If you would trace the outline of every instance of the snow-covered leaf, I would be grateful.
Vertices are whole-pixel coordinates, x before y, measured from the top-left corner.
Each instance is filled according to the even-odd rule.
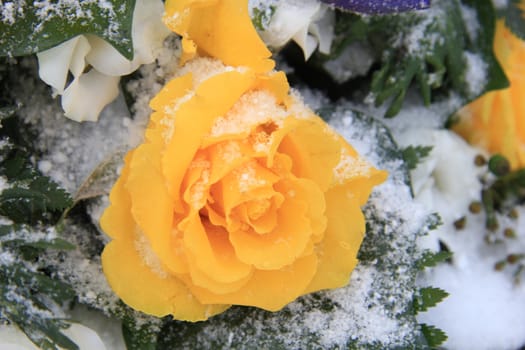
[[[436,349],[437,348],[446,341],[448,337],[447,336],[442,330],[436,327],[430,325],[424,324],[422,324],[421,327],[422,332],[428,344],[432,349]]]
[[[428,308],[435,306],[450,294],[440,288],[432,287],[424,287],[419,290],[414,297],[414,307],[417,312],[423,312],[428,310]]]
[[[446,251],[434,252],[428,251],[421,255],[423,256],[419,259],[418,264],[421,270],[422,269],[429,267],[434,267],[443,262],[448,261],[452,258],[453,254],[452,252]]]
[[[421,159],[427,157],[432,150],[432,146],[408,146],[402,150],[403,156],[409,170],[412,170],[416,168]]]
[[[95,34],[106,40],[128,59],[133,59],[133,47],[131,35],[132,16],[136,0],[86,1],[75,1],[61,0],[52,2],[42,0],[34,1],[14,0],[0,2],[0,56],[19,56],[34,53],[48,49],[80,34]]]
[[[508,87],[508,81],[493,52],[493,43],[496,20],[496,14],[491,0],[442,0],[433,2],[428,10],[391,15],[361,17],[351,13],[338,13],[336,20],[336,33],[331,56],[316,55],[317,61],[312,63],[308,70],[310,75],[313,69],[321,69],[328,73],[330,81],[329,94],[346,97],[363,89],[362,79],[365,75],[369,88],[367,101],[378,106],[386,105],[385,117],[396,116],[403,106],[410,87],[416,86],[425,105],[437,100],[455,95],[465,104],[488,91]],[[321,87],[327,89],[326,82]]]
[[[359,0],[320,0],[323,2],[327,3],[344,10],[370,14],[393,13],[406,11],[426,9],[430,6],[430,0],[393,0],[381,1]]]

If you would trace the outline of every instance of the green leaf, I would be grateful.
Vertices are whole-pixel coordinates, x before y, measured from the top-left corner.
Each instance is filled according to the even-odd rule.
[[[521,0],[509,0],[505,9],[503,13],[504,20],[506,25],[515,35],[525,41],[525,12]]]
[[[435,306],[450,294],[440,288],[432,287],[424,287],[419,290],[414,297],[414,308],[416,312],[422,312],[426,311],[430,308]]]
[[[41,175],[33,166],[29,160],[30,158],[29,153],[22,148],[10,145],[1,150],[4,159],[0,163],[0,174],[7,177],[9,187],[3,190],[0,194],[0,214],[11,219],[16,223],[34,223],[38,221],[51,219],[50,216],[57,215],[71,205],[72,200],[68,193],[62,189],[49,178]]]
[[[51,276],[47,270],[47,266],[39,266],[38,255],[31,257],[30,261],[26,261],[23,248],[37,245],[40,253],[50,245],[57,249],[70,245],[62,239],[52,238],[48,240],[42,239],[32,242],[32,236],[44,232],[45,228],[14,225],[12,226],[0,226],[0,244],[3,253],[9,258],[5,260],[0,271],[0,318],[18,326],[37,346],[43,349],[56,349],[60,348],[73,350],[77,350],[78,346],[60,331],[68,327],[67,323],[55,316],[54,312],[62,305],[72,300],[76,294],[71,286]]]
[[[260,7],[256,7],[252,9],[253,15],[251,19],[253,24],[257,30],[264,31],[270,22],[276,10],[275,5],[271,5],[267,6],[267,5],[261,2]]]
[[[31,54],[51,48],[75,36],[82,34],[94,34],[106,40],[128,59],[133,59],[132,28],[132,22],[135,0],[85,1],[72,2],[63,0],[53,1],[14,1],[5,1],[0,6],[3,15],[0,19],[0,56],[18,56]]]
[[[27,188],[15,185],[15,187],[5,189],[0,195],[0,214],[9,218],[17,223],[31,223],[43,218],[44,214],[63,210],[71,204],[71,199],[67,193],[46,177],[39,176],[30,182]]]
[[[429,155],[432,150],[433,146],[408,146],[402,150],[403,157],[409,170],[414,170],[417,166],[423,159]]]
[[[19,265],[5,267],[5,273],[10,283],[16,285],[25,287],[29,289],[32,289],[48,296],[58,303],[62,303],[73,298],[75,294],[72,288],[66,284],[60,281],[47,276],[43,273],[33,272]]]
[[[146,324],[138,326],[134,319],[127,317],[123,319],[122,328],[123,335],[126,345],[127,350],[156,350],[157,346],[158,325],[152,325]]]
[[[445,332],[438,328],[434,326],[425,324],[421,324],[421,330],[423,334],[426,339],[429,346],[434,349],[438,347],[444,343],[448,338]]]
[[[448,261],[452,258],[453,254],[452,252],[444,251],[437,252],[433,252],[427,251],[422,256],[417,263],[420,270],[430,267],[434,267],[441,263]]]
[[[369,96],[376,106],[386,105],[385,117],[394,117],[401,109],[408,91],[413,87],[418,87],[423,103],[428,106],[434,101],[453,96],[461,98],[461,104],[466,104],[487,91],[508,87],[509,83],[493,52],[493,46],[496,18],[495,10],[490,0],[443,0],[434,2],[430,10],[410,13],[362,18],[357,16],[341,13],[336,18],[336,35],[333,53],[327,58],[318,57],[318,65],[327,67],[327,61],[334,60],[357,71],[359,67],[353,68],[352,63],[344,61],[346,56],[338,56],[351,44],[357,43],[371,51],[369,60],[376,60],[366,78],[370,83]],[[361,86],[359,77],[351,77],[356,81],[339,82],[340,77],[334,77],[334,73],[330,73],[342,91],[348,91],[348,87]],[[478,26],[468,25],[474,20],[478,20]],[[479,71],[486,71],[485,79],[479,75]],[[463,14],[472,18],[464,19]],[[478,79],[470,79],[475,75]],[[335,95],[340,90],[335,89]]]

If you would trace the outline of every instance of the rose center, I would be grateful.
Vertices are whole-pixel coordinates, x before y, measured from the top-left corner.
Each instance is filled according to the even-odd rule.
[[[249,219],[254,220],[256,220],[260,218],[267,212],[271,205],[270,201],[266,199],[261,199],[259,200],[255,200],[250,202],[246,204],[247,212]]]

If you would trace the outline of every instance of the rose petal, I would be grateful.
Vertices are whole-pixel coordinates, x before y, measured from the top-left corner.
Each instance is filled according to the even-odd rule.
[[[233,293],[221,294],[216,294],[209,290],[194,286],[189,287],[194,295],[203,303],[218,304],[222,303],[253,306],[265,309],[271,311],[277,311],[304,293],[304,289],[310,282],[315,272],[317,264],[317,257],[313,254],[296,259],[292,264],[279,270],[266,271],[260,270],[255,270],[251,279],[247,282],[245,286]]]
[[[246,231],[240,230],[230,232],[230,240],[239,259],[244,262],[252,265],[259,269],[269,270],[278,269],[290,264],[302,254],[311,238],[312,231],[309,218],[307,217],[308,205],[293,198],[291,193],[284,193],[280,191],[286,198],[278,212],[278,222],[274,231],[261,235],[255,233],[250,230]],[[293,188],[293,190],[299,190],[299,188]]]
[[[104,212],[100,220],[100,224],[103,231],[113,239],[123,239],[128,236],[130,237],[135,231],[136,224],[131,213],[131,199],[127,191],[124,186],[129,175],[129,165],[133,152],[133,150],[126,155],[123,168],[119,178],[112,189],[109,198],[111,204]]]
[[[186,0],[167,0],[166,5],[166,14],[164,18],[166,25],[179,34],[193,41],[200,50],[208,55],[219,59],[228,65],[237,66],[248,66],[258,72],[267,72],[274,68],[274,61],[270,59],[271,53],[259,37],[251,21],[248,11],[248,3],[244,0],[218,1]]]
[[[134,151],[130,164],[130,173],[125,186],[129,193],[132,204],[131,212],[138,226],[148,239],[154,252],[168,269],[176,273],[183,273],[188,272],[184,257],[177,253],[176,246],[176,238],[173,234],[173,203],[167,191],[160,169],[160,150],[153,145],[145,142]]]
[[[283,140],[279,146],[278,150],[282,153],[287,154],[293,159],[293,166],[292,171],[297,177],[304,178],[308,178],[317,183],[322,191],[326,191],[332,182],[333,178],[333,169],[338,163],[340,159],[341,149],[341,144],[338,140],[335,135],[329,132],[325,123],[319,117],[311,117],[298,123],[293,133],[289,133]]]
[[[305,292],[308,293],[324,289],[338,288],[347,284],[350,277],[350,274],[357,264],[357,253],[365,232],[365,224],[364,217],[357,202],[347,195],[351,190],[347,187],[334,187],[325,194],[327,208],[326,212],[327,218],[327,228],[325,232],[323,240],[318,244],[316,248],[319,261],[316,274]]]
[[[161,278],[146,266],[136,251],[133,240],[112,240],[105,248],[102,254],[102,266],[107,279],[111,287],[124,302],[135,309],[156,316],[161,317],[170,314],[178,319],[191,321],[204,320],[213,315],[223,311],[229,306],[225,305],[204,305],[194,298],[186,286],[179,279],[172,277]]]
[[[184,243],[185,247],[191,255],[192,262],[199,270],[203,272],[210,278],[218,282],[227,283],[235,282],[245,278],[253,271],[250,265],[240,261],[235,254],[233,248],[228,240],[228,235],[226,231],[220,227],[208,224],[204,227],[198,214],[186,218],[180,223],[178,227],[184,234]]]
[[[163,154],[162,167],[166,183],[170,185],[169,190],[175,202],[175,211],[180,212],[184,210],[178,193],[185,172],[200,145],[202,137],[209,131],[216,117],[225,114],[229,109],[250,86],[254,80],[254,74],[249,72],[228,71],[210,77],[199,86],[195,93],[196,97],[181,105],[175,115],[171,116],[173,120],[173,133],[171,141],[167,146]]]

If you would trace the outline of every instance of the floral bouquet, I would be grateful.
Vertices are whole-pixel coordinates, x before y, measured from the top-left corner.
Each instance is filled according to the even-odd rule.
[[[525,288],[521,281],[525,272],[525,111],[521,102],[522,63],[525,56],[525,3],[514,1],[436,0],[432,1],[230,0],[149,0],[61,1],[0,1],[0,349],[17,349],[375,349],[521,349],[525,344]]]

